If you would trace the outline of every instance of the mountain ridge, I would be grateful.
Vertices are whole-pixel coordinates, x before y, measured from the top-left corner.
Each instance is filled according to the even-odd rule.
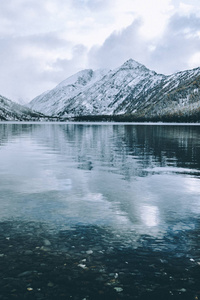
[[[55,116],[64,117],[76,116],[78,115],[105,114],[112,115],[117,108],[126,97],[134,90],[134,97],[137,97],[140,92],[147,86],[153,87],[156,83],[161,81],[165,76],[157,73],[148,69],[143,65],[132,59],[130,59],[121,66],[115,69],[103,73],[103,75],[98,77],[98,80],[93,81],[92,84],[85,84],[83,88],[76,90],[75,95],[73,92],[63,95],[64,90],[61,93],[60,85],[58,85],[48,93],[43,96],[41,95],[32,100],[28,106],[32,109],[38,110],[44,113],[50,113]],[[79,80],[87,70],[83,70],[82,73],[79,72],[74,75],[76,77],[80,75]],[[65,90],[69,89],[71,85],[65,86]],[[122,109],[119,113],[124,113]],[[67,82],[67,79],[62,82]]]

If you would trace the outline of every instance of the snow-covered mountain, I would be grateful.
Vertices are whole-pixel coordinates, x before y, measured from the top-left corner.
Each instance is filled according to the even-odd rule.
[[[0,95],[0,120],[11,121],[12,120],[22,121],[37,120],[41,117],[43,117],[44,116],[40,113],[35,112],[28,108],[18,104]]]
[[[46,92],[32,100],[29,104],[29,108],[39,111],[47,115],[59,116],[63,118],[73,116],[96,115],[117,115],[130,114],[140,118],[159,118],[163,116],[168,116],[186,114],[196,114],[200,109],[200,68],[176,73],[169,76],[162,75],[148,69],[143,65],[131,59],[116,69],[111,71],[105,70],[84,70],[74,75],[62,82],[50,91]]]
[[[137,102],[133,101],[133,96],[131,93],[122,104],[124,109],[125,107],[126,113],[137,113],[137,116],[146,117],[144,116],[152,117],[171,116],[192,115],[197,113],[200,109],[200,68],[196,68],[196,69],[179,72],[166,77],[158,85],[153,88],[148,89],[147,93],[137,98]],[[120,111],[120,107],[118,107],[118,111]]]
[[[59,84],[53,89],[42,94],[33,99],[28,105],[29,108],[42,112],[47,115],[56,115],[62,112],[68,104],[68,100],[77,96],[86,90],[98,81],[102,79],[110,70],[103,69],[94,71],[90,69],[86,69],[79,72],[63,81]]]

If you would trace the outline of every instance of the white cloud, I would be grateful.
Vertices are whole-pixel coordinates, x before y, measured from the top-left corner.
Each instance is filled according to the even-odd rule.
[[[143,21],[143,24],[140,31],[145,38],[156,38],[154,37],[161,35],[164,30],[169,17],[173,12],[174,8],[174,6],[170,3],[173,1],[169,0],[157,0],[143,1],[138,0],[131,2],[134,3],[135,10],[137,13],[137,15],[141,17]]]
[[[190,68],[194,68],[198,66],[200,66],[200,51],[197,52],[190,57],[188,64]]]
[[[187,15],[187,16],[193,13],[198,14],[199,16],[200,12],[200,8],[199,1],[197,0],[181,0],[183,1],[179,1],[179,7],[178,5],[179,13],[179,14],[183,15]]]

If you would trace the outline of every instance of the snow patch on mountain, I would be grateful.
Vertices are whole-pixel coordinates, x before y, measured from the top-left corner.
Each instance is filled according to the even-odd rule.
[[[94,71],[91,69],[87,69],[82,71],[81,71],[63,81],[59,84],[53,89],[38,96],[31,101],[27,106],[32,109],[45,113],[47,115],[55,115],[62,110],[65,105],[66,101],[70,98],[74,97],[99,80],[105,76],[110,70],[105,69],[101,69]]]

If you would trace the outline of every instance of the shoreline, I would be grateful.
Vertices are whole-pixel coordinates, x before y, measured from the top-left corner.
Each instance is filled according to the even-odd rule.
[[[81,124],[86,125],[136,125],[155,126],[200,126],[200,123],[190,122],[192,123],[186,122],[188,123],[180,122],[181,123],[177,122],[129,122],[101,121],[0,121],[0,124],[37,124],[35,125],[44,124],[49,124],[68,125],[72,124],[83,125]]]

